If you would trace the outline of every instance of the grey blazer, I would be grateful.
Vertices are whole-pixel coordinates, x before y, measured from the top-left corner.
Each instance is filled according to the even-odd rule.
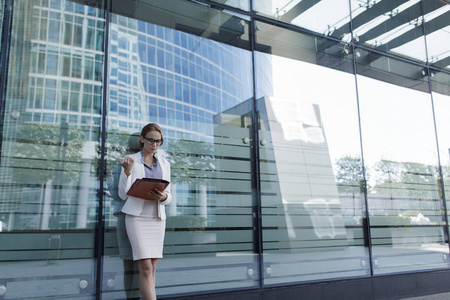
[[[143,211],[145,200],[144,199],[128,196],[127,193],[136,179],[145,178],[145,171],[140,152],[130,155],[135,160],[129,177],[125,175],[123,167],[122,168],[119,181],[118,192],[121,199],[126,201],[122,209],[123,213],[135,216],[139,216]],[[165,191],[168,195],[168,198],[164,201],[158,201],[158,217],[162,220],[166,220],[165,206],[171,202],[172,198],[170,191],[170,184]],[[162,157],[156,156],[161,167],[162,173],[162,179],[169,181],[171,180],[170,171],[170,163]]]

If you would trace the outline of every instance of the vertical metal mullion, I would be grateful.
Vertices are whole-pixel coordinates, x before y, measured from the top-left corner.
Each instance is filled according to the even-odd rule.
[[[100,179],[99,191],[98,196],[99,198],[97,220],[98,218],[98,223],[95,240],[96,250],[95,254],[96,256],[96,285],[95,297],[97,300],[101,299],[103,272],[104,237],[103,203],[104,197],[103,193],[104,185],[104,170],[106,166],[105,158],[106,138],[107,95],[108,85],[108,64],[109,42],[110,15],[111,7],[111,0],[105,0],[104,6],[105,10],[105,24],[104,47],[104,58],[102,100],[101,125],[100,157]]]
[[[0,128],[0,132],[3,133],[3,126],[5,118],[5,94],[7,82],[7,70],[9,54],[9,47],[11,34],[10,33],[12,21],[13,4],[13,0],[7,0],[4,6],[5,10],[4,10],[2,26],[1,44],[0,69]],[[0,138],[0,149],[2,146],[3,138]]]
[[[252,138],[253,152],[252,166],[254,195],[254,223],[255,227],[254,230],[255,244],[258,255],[258,260],[259,288],[263,287],[264,266],[263,257],[262,224],[261,191],[260,182],[260,171],[259,164],[260,160],[259,153],[259,123],[257,111],[256,86],[255,57],[256,41],[255,22],[253,10],[253,0],[250,0],[250,24],[249,32],[252,67],[252,87],[253,91],[252,120],[253,140]]]
[[[363,180],[362,190],[364,198],[365,212],[365,220],[367,221],[362,223],[364,232],[367,237],[367,244],[369,252],[369,258],[370,276],[374,276],[373,269],[373,257],[371,235],[371,231],[369,213],[369,206],[367,192],[367,183],[365,163],[364,157],[363,142],[361,122],[361,115],[360,111],[358,86],[356,68],[356,59],[353,55],[353,62],[355,73],[355,81],[356,97],[358,116],[358,121],[360,141],[361,155],[361,164],[363,176],[362,180]],[[353,54],[355,49],[353,42],[352,41]]]
[[[367,184],[366,171],[364,157],[363,142],[361,120],[360,103],[358,87],[357,72],[357,68],[355,50],[355,45],[353,37],[353,23],[351,1],[349,0],[348,4],[349,6],[350,25],[350,29],[352,36],[351,42],[352,52],[353,53],[352,58],[353,67],[355,82],[356,99],[358,119],[359,132],[360,142],[361,164],[363,180],[362,188],[362,192],[364,197],[365,213],[365,218],[366,222],[362,222],[363,230],[364,234],[367,238],[367,245],[369,253],[369,264],[370,274],[371,278],[374,274],[373,269],[373,257],[371,235],[369,213],[369,206],[367,192]]]

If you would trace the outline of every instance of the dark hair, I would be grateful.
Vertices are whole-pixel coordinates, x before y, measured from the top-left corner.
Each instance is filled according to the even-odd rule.
[[[163,145],[164,141],[164,139],[162,131],[159,125],[155,123],[150,123],[148,124],[142,128],[140,136],[145,137],[146,134],[151,131],[156,131],[160,133],[162,142],[161,142],[160,146]],[[143,144],[140,139],[139,141],[139,145],[141,149],[143,148]]]

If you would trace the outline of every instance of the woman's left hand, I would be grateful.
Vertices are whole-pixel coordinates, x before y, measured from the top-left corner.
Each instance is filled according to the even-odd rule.
[[[155,191],[150,191],[150,193],[155,199],[160,201],[164,201],[166,200],[168,196],[167,197],[167,193],[159,191],[158,189],[153,190]]]

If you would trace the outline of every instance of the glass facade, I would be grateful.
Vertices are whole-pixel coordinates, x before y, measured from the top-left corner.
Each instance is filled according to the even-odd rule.
[[[1,35],[0,72],[1,122],[0,197],[0,299],[125,299],[139,296],[137,265],[131,259],[117,192],[118,158],[130,154],[129,139],[150,121],[161,125],[165,139],[159,153],[171,162],[173,202],[168,205],[164,257],[158,262],[156,290],[160,298],[357,278],[450,269],[448,211],[450,190],[450,139],[450,71],[449,46],[450,4],[440,0],[376,1],[339,0],[309,1],[206,1],[138,1],[0,0]]]

